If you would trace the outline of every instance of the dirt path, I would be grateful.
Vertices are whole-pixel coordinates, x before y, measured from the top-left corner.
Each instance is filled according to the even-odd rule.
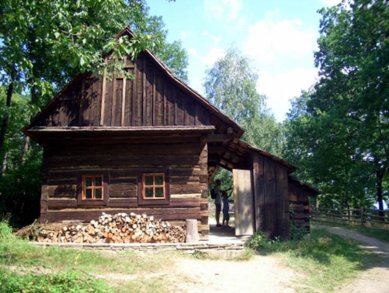
[[[279,258],[272,256],[254,256],[250,261],[204,260],[199,260],[187,258],[180,258],[175,265],[175,273],[179,275],[180,283],[176,283],[172,291],[175,292],[200,293],[207,292],[240,293],[253,292],[273,293],[280,292],[296,292],[293,288],[292,283],[297,277],[295,272],[282,264]]]
[[[361,243],[361,247],[379,255],[383,256],[383,260],[377,265],[366,270],[356,279],[347,284],[338,290],[339,292],[356,293],[389,293],[389,244],[370,237],[366,236],[354,231],[339,227],[319,226],[319,228],[325,229],[331,233],[354,240]]]

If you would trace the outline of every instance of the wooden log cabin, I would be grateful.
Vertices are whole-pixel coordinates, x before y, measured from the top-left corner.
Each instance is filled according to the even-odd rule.
[[[88,221],[96,218],[103,212],[111,213],[128,212],[145,213],[164,220],[183,223],[187,219],[198,219],[201,239],[207,239],[209,231],[208,218],[208,182],[218,167],[234,170],[235,200],[239,203],[236,210],[237,222],[237,235],[246,235],[262,229],[271,237],[277,235],[288,236],[288,209],[289,205],[288,174],[294,170],[293,166],[270,154],[254,148],[240,140],[244,130],[174,75],[147,49],[134,60],[125,58],[125,69],[134,76],[131,80],[123,76],[115,76],[111,79],[106,76],[98,77],[88,73],[78,75],[41,111],[23,131],[43,146],[43,170],[44,178],[41,195],[41,222],[75,221]],[[129,29],[125,29],[118,36],[133,35]]]

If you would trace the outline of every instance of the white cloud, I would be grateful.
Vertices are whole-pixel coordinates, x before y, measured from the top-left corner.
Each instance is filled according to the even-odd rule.
[[[243,53],[249,56],[254,62],[253,67],[258,69],[259,76],[257,86],[258,92],[264,94],[268,97],[267,104],[272,110],[278,120],[283,120],[290,107],[290,99],[301,94],[301,90],[306,89],[313,85],[316,77],[316,70],[313,66],[313,53],[316,49],[316,45],[317,33],[315,28],[307,28],[301,20],[295,18],[289,19],[281,18],[279,11],[272,11],[267,13],[265,17],[251,25],[248,29],[247,35],[242,45]]]
[[[225,53],[223,49],[219,47],[214,47],[210,49],[206,55],[202,56],[201,61],[206,67],[209,67],[213,65],[214,63],[225,55]]]
[[[204,31],[202,31],[201,34],[203,37],[204,41],[208,42],[207,43],[211,42],[213,46],[219,45],[221,41],[221,37],[217,35],[215,35],[206,30]]]
[[[212,0],[204,0],[204,6],[205,14],[210,17],[217,20],[231,21],[236,20],[238,16],[241,9],[241,0],[222,0],[218,1]]]
[[[268,97],[267,104],[269,108],[271,108],[276,117],[279,121],[283,120],[290,107],[290,99],[300,95],[301,90],[306,90],[313,85],[317,76],[317,71],[313,68],[295,68],[281,73],[277,73],[266,71],[261,71],[259,74],[259,78],[257,84],[258,93],[264,94]]]
[[[313,29],[309,30],[305,29],[301,21],[297,19],[279,19],[278,12],[269,12],[264,19],[257,22],[249,28],[247,38],[243,46],[244,52],[254,59],[260,64],[270,64],[274,62],[278,62],[282,58],[294,59],[302,56],[304,57],[308,54],[312,54],[316,45],[316,33]]]
[[[181,31],[180,34],[180,40],[183,41],[187,40],[188,36],[188,33],[185,31]]]
[[[187,51],[190,56],[197,57],[199,55],[197,50],[194,48],[188,48]]]
[[[340,0],[321,0],[322,4],[325,6],[330,7],[338,4],[342,1]]]

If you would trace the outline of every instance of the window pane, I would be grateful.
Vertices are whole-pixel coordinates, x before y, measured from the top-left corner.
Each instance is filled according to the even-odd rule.
[[[95,177],[95,186],[102,186],[102,177]]]
[[[92,197],[92,190],[90,189],[86,189],[85,194],[85,195],[87,199],[91,199]]]
[[[153,196],[153,188],[145,188],[145,197],[148,198],[152,198]]]
[[[86,177],[85,180],[85,185],[88,186],[92,186],[92,177]]]
[[[98,199],[102,199],[102,189],[100,188],[96,188],[95,191],[95,198]]]
[[[164,182],[163,177],[164,176],[155,176],[155,184],[158,185],[163,185],[163,180]]]
[[[164,197],[163,190],[163,188],[161,187],[157,187],[155,190],[155,197],[162,198]]]
[[[153,185],[153,176],[145,176],[145,185]]]

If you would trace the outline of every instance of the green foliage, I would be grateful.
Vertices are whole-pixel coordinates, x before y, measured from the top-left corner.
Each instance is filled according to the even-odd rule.
[[[22,275],[0,268],[0,287],[2,288],[2,292],[66,292],[113,292],[109,287],[105,285],[103,281],[94,279],[86,274],[82,274],[78,272],[71,271],[63,273],[53,274],[24,274]]]
[[[187,69],[188,63],[188,56],[185,50],[181,46],[181,41],[175,41],[171,43],[168,43],[165,41],[162,47],[155,51],[157,55],[169,68],[174,74],[186,82],[188,79]]]
[[[322,19],[320,25],[319,51],[315,53],[315,62],[320,71],[320,80],[310,92],[305,92],[293,102],[286,126],[287,140],[284,156],[293,163],[301,167],[298,174],[301,178],[318,186],[322,193],[318,201],[320,205],[331,208],[357,207],[367,207],[374,201],[382,202],[388,190],[388,120],[388,77],[389,51],[387,36],[389,31],[388,12],[386,1],[355,0],[357,1],[344,1],[341,5],[321,10]]]
[[[289,231],[290,239],[293,240],[300,240],[304,238],[304,237],[308,235],[308,232],[305,227],[301,227],[297,226],[294,222],[291,222],[289,226]]]
[[[3,173],[0,179],[0,218],[10,218],[11,223],[15,225],[24,225],[30,223],[39,216],[39,204],[41,184],[41,148],[36,144],[31,142],[21,133],[21,129],[28,123],[31,116],[34,112],[35,107],[31,106],[28,102],[27,97],[15,94],[13,98],[14,102],[7,111],[9,116],[8,129],[5,138],[4,151],[6,155],[1,166]],[[5,97],[4,88],[0,86],[0,103],[3,103]],[[0,122],[4,116],[6,109],[0,107]]]
[[[263,249],[268,249],[273,245],[275,245],[280,242],[280,238],[276,237],[275,239],[270,239],[262,232],[256,232],[250,239],[248,243],[248,247],[252,249],[260,251]]]
[[[167,65],[172,72],[181,79],[186,81],[188,78],[187,74],[188,58],[186,51],[182,47],[180,41],[174,41],[170,44],[167,40],[167,34],[168,32],[162,19],[160,16],[149,16],[149,8],[144,3],[137,16],[144,21],[135,21],[131,23],[131,28],[138,34],[152,36],[152,43],[148,47],[156,56],[160,58],[163,63]]]
[[[210,102],[229,116],[238,123],[242,123],[247,120],[258,115],[259,111],[263,109],[264,98],[257,93],[256,88],[257,75],[252,70],[248,59],[241,56],[239,52],[235,49],[230,49],[227,53],[225,57],[218,60],[208,72],[204,86],[205,86],[206,95]]]
[[[264,233],[260,232],[256,232],[251,238],[248,243],[248,247],[253,248],[251,249],[259,250],[267,245],[268,240]]]
[[[4,83],[10,82],[12,70],[16,71],[16,80],[22,88],[31,88],[33,102],[43,106],[52,95],[54,90],[60,88],[73,76],[77,73],[92,70],[101,69],[105,66],[102,57],[108,50],[104,45],[126,26],[128,19],[134,14],[130,7],[143,5],[140,1],[130,1],[128,6],[125,1],[116,0],[102,1],[31,1],[7,0],[1,4],[2,17],[0,21],[0,38],[2,42],[0,49],[0,66]],[[134,46],[130,45],[126,48],[136,53],[146,45],[146,36],[136,36]],[[40,99],[43,95],[47,99]]]
[[[256,235],[252,247],[257,249],[262,254],[276,254],[283,258],[286,263],[291,267],[303,273],[303,277],[297,281],[304,291],[312,292],[332,292],[338,287],[349,279],[355,277],[358,272],[377,260],[378,257],[370,254],[355,244],[338,236],[332,235],[322,230],[312,229],[311,236],[299,241],[292,240],[288,241],[276,241],[270,242],[262,235]]]
[[[0,93],[0,148],[0,218],[12,214],[11,223],[19,225],[30,223],[39,216],[39,206],[42,153],[40,147],[22,135],[21,130],[40,109],[52,98],[54,93],[60,89],[78,73],[89,71],[99,74],[105,71],[112,74],[123,71],[123,64],[119,61],[126,55],[134,57],[146,48],[150,48],[180,77],[186,79],[187,54],[179,42],[167,43],[167,32],[161,17],[156,17],[148,15],[148,8],[144,0],[124,1],[120,0],[76,1],[50,1],[46,0],[36,1],[7,0],[0,3]],[[129,24],[136,33],[135,37],[130,40],[126,37],[116,39],[115,35]],[[103,57],[111,53],[113,57],[105,63]]]
[[[236,49],[232,48],[227,52],[226,56],[217,61],[214,65],[208,72],[204,83],[206,96],[210,102],[245,129],[243,137],[248,143],[275,154],[279,154],[282,147],[283,137],[282,127],[269,112],[266,106],[266,98],[258,93],[256,87],[257,77],[250,63],[250,60],[245,57]]]
[[[12,233],[12,229],[8,224],[8,223],[4,221],[0,221],[0,242],[3,242],[8,241],[14,237]]]
[[[231,189],[233,185],[232,173],[229,171],[228,170],[219,168],[216,172],[214,176],[213,181],[214,183],[216,180],[220,180],[221,182],[221,190],[231,190]],[[214,186],[210,186],[209,190],[212,190],[210,189]],[[228,193],[229,194],[231,191],[228,192]]]
[[[167,32],[161,18],[148,15],[148,8],[144,0],[138,0],[124,1],[120,0],[88,1],[30,1],[8,0],[2,2],[0,9],[2,16],[0,23],[0,80],[4,85],[15,81],[18,85],[18,89],[30,89],[33,103],[42,106],[51,98],[54,92],[61,88],[76,74],[87,71],[91,71],[100,73],[108,66],[111,70],[118,71],[122,70],[122,64],[115,62],[125,55],[135,56],[145,48],[149,48],[165,59],[175,72],[182,77],[186,78],[187,55],[178,42],[168,43],[166,39]],[[129,24],[137,33],[131,41],[123,37],[115,41],[114,36]],[[110,52],[117,58],[110,59],[112,62],[104,63],[103,56]]]

